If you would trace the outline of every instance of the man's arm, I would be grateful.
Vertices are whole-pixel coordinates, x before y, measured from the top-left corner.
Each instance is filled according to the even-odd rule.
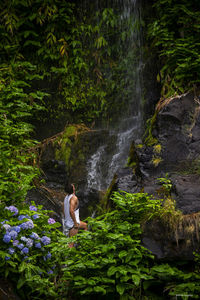
[[[72,198],[70,200],[70,215],[74,223],[74,228],[78,228],[79,226],[77,222],[75,217],[75,213],[74,212],[77,206],[77,200],[78,200],[76,196],[72,196]]]

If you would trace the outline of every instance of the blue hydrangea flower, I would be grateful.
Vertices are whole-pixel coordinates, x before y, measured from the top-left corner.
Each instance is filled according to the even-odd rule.
[[[5,224],[2,226],[6,231],[10,231],[11,230],[11,226],[9,224]]]
[[[10,233],[9,233],[12,239],[16,239],[18,235],[18,233],[16,231],[12,230],[11,229]]]
[[[13,246],[17,246],[19,244],[19,240],[14,240],[13,242]]]
[[[30,220],[26,222],[27,224],[28,229],[30,229],[34,228],[34,224],[32,220]]]
[[[30,229],[34,228],[34,224],[32,220],[28,220],[28,221],[21,224],[20,227],[23,229]]]
[[[18,247],[21,251],[24,247],[24,244],[21,243],[17,245],[17,249]]]
[[[4,208],[12,212],[14,212],[14,216],[18,214],[18,210],[17,207],[13,206],[12,204],[11,206],[7,207]]]
[[[9,254],[13,255],[12,254],[15,252],[15,249],[11,247],[8,249]]]
[[[33,211],[37,211],[37,207],[36,207],[32,205],[30,207],[29,205],[29,210]]]
[[[47,259],[50,259],[51,257],[51,253],[49,251],[46,256]]]
[[[32,233],[30,236],[30,238],[35,239],[40,239],[40,238],[37,233],[33,232]]]
[[[24,247],[21,251],[22,254],[28,254],[29,253],[29,249],[26,247]]]
[[[30,262],[29,257],[28,256],[24,256],[23,260],[26,260],[26,262]]]
[[[27,217],[24,215],[19,215],[18,218],[19,221],[23,220],[23,219]]]
[[[56,223],[55,219],[51,218],[48,219],[48,224],[52,224]]]
[[[3,242],[8,243],[10,242],[11,238],[10,234],[6,233],[3,238]]]
[[[21,227],[19,226],[16,226],[12,227],[12,230],[16,231],[18,234],[21,230]]]
[[[31,217],[35,220],[39,218],[39,215],[37,214],[35,214]]]
[[[6,256],[5,255],[5,260],[10,260],[10,257]]]
[[[24,223],[20,224],[20,227],[23,229],[27,229],[27,226],[25,221]]]
[[[41,244],[42,243],[38,242],[36,244],[35,242],[35,247],[40,249],[41,248]]]
[[[51,241],[51,239],[49,237],[45,236],[44,235],[41,239],[41,241],[44,245],[48,245]]]
[[[26,244],[28,248],[29,246],[29,248],[33,246],[33,240],[29,238],[28,237]]]
[[[47,273],[50,275],[51,274],[53,274],[53,270],[50,269]]]

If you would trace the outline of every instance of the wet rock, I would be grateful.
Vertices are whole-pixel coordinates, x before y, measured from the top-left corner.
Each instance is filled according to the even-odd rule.
[[[135,193],[138,189],[138,181],[136,176],[133,172],[132,168],[128,167],[123,168],[119,169],[116,175],[117,176],[116,185],[116,186],[118,190],[122,190],[131,193]]]
[[[191,174],[187,175],[172,175],[171,180],[173,185],[174,197],[176,201],[177,209],[181,210],[184,214],[188,214],[195,213],[200,211],[200,176],[196,174]]]

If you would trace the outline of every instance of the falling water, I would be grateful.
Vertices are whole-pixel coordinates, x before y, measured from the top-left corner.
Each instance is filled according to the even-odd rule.
[[[128,24],[124,21],[129,21],[129,25],[130,26],[124,29],[130,30],[129,39],[125,41],[126,45],[125,57],[122,58],[126,68],[126,72],[123,76],[129,86],[127,88],[130,92],[129,98],[127,104],[127,110],[121,114],[118,119],[117,125],[116,125],[109,129],[109,137],[105,140],[105,144],[100,146],[94,154],[88,159],[87,168],[88,173],[87,178],[87,183],[88,189],[104,190],[108,187],[113,177],[117,170],[125,165],[128,157],[131,142],[139,137],[141,129],[142,118],[141,117],[141,101],[142,95],[141,71],[142,66],[141,49],[141,34],[139,29],[136,29],[138,23],[140,19],[140,8],[139,1],[135,0],[128,0],[124,1],[116,0],[111,2],[117,6],[119,10],[120,7],[120,14],[122,26],[125,26],[122,24]],[[133,65],[130,64],[130,61],[128,55],[134,53],[135,57]],[[123,90],[119,97],[118,102],[123,101]],[[111,141],[115,140],[114,145]],[[122,32],[124,28],[121,28]]]

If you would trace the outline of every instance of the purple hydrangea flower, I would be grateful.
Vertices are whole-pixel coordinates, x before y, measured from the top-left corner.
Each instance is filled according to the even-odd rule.
[[[4,208],[10,211],[15,213],[13,214],[16,215],[18,214],[18,210],[17,207],[16,207],[12,205],[8,207],[6,207]]]
[[[28,248],[29,246],[29,248],[33,246],[33,240],[29,238],[28,237],[26,244]]]
[[[10,233],[9,233],[12,239],[16,239],[18,235],[18,233],[16,231],[12,230],[11,229]]]
[[[35,239],[40,239],[37,233],[33,232],[32,233],[30,236],[30,238]]]
[[[16,231],[18,234],[21,230],[21,227],[19,226],[16,226],[12,227],[12,230]]]
[[[8,243],[10,242],[11,238],[10,234],[6,233],[3,238],[3,242]]]
[[[32,205],[30,207],[29,205],[29,210],[33,211],[37,211],[37,207],[36,207]]]
[[[2,226],[6,231],[10,231],[11,230],[11,226],[9,224],[5,224]]]
[[[44,245],[48,245],[51,241],[51,239],[49,237],[45,236],[44,235],[41,239],[41,241]]]
[[[34,214],[32,217],[34,220],[39,218],[39,215],[38,214]]]
[[[24,215],[19,215],[18,218],[19,221],[23,220],[23,219],[27,217]]]
[[[17,249],[18,247],[21,251],[24,247],[24,244],[21,243],[17,245]]]
[[[12,254],[10,255],[14,254],[15,250],[14,248],[10,247],[8,250],[9,254]]]
[[[48,220],[48,224],[53,224],[57,222],[53,219],[53,218],[49,218]]]
[[[50,275],[51,274],[53,274],[53,270],[50,269],[47,273]]]
[[[13,242],[13,246],[17,246],[19,244],[19,240],[14,240]]]
[[[38,242],[36,244],[35,242],[35,247],[40,249],[41,248],[41,244],[42,243]]]
[[[26,247],[24,247],[21,251],[22,254],[28,254],[29,253],[29,249]]]
[[[5,255],[5,260],[10,260],[10,257],[6,256]]]

